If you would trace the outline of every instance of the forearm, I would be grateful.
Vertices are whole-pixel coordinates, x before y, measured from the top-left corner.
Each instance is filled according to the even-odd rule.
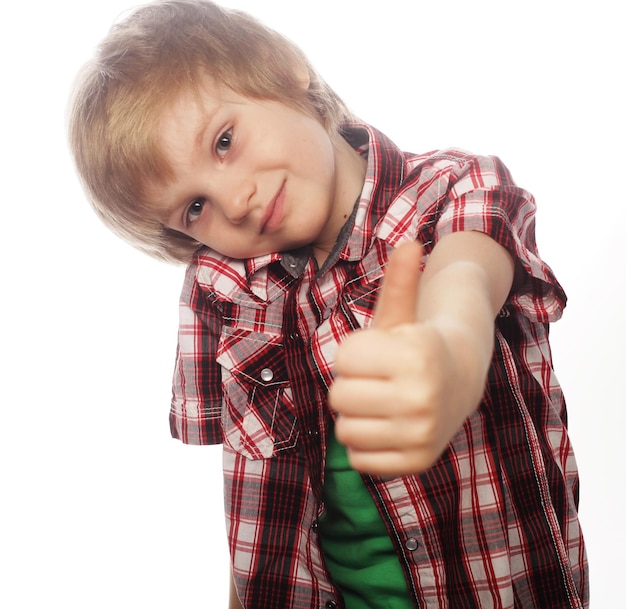
[[[514,272],[514,263],[510,254],[501,246],[484,234],[473,232],[450,234],[435,247],[424,272],[417,308],[417,320],[435,328],[442,337],[456,366],[459,376],[458,382],[463,388],[466,398],[464,407],[468,409],[475,407],[483,393],[485,378],[493,355],[494,319],[510,293]]]
[[[335,428],[338,439],[346,445],[352,466],[360,471],[387,476],[403,475],[423,471],[432,465],[449,444],[455,434],[479,404],[493,352],[494,320],[511,289],[514,265],[512,258],[506,250],[485,235],[478,233],[456,233],[442,238],[430,254],[424,273],[420,276],[421,247],[416,243],[405,243],[392,253],[379,294],[371,328],[347,336],[337,351],[335,358],[336,379],[329,392],[330,405],[339,415]]]

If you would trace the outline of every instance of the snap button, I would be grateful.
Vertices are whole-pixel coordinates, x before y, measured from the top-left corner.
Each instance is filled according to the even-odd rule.
[[[265,382],[268,382],[272,380],[274,376],[273,372],[272,370],[268,368],[264,368],[261,372],[260,377],[261,375],[261,379]]]
[[[331,601],[327,601],[325,605],[326,609],[337,609],[338,605],[337,604],[334,600],[329,600]]]
[[[418,545],[418,541],[414,538],[408,538],[405,543],[405,547],[410,551],[413,551],[417,549],[419,544]]]

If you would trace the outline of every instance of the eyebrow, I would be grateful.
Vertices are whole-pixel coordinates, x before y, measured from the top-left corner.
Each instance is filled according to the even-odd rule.
[[[203,148],[207,133],[215,118],[216,112],[210,113],[207,112],[199,122],[193,142],[193,151],[195,155]],[[187,202],[176,199],[172,204],[157,205],[157,216],[162,223],[170,229],[170,221],[180,208],[186,206]],[[167,188],[168,184],[166,181],[162,186]]]
[[[194,150],[198,151],[197,150],[202,148],[205,140],[207,132],[213,121],[215,117],[215,112],[213,114],[206,116],[201,122],[194,141]]]

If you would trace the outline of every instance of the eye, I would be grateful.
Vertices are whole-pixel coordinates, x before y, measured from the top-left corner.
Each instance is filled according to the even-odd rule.
[[[202,213],[203,208],[205,204],[205,200],[201,199],[194,199],[187,208],[186,219],[187,224],[190,224],[194,222],[199,218]]]
[[[223,158],[226,154],[230,148],[232,141],[233,135],[231,130],[227,130],[220,135],[217,141],[216,146],[216,152],[219,156]]]

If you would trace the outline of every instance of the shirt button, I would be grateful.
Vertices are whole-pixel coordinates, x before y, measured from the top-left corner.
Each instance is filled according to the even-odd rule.
[[[405,546],[409,551],[413,551],[417,549],[419,544],[418,545],[418,541],[414,538],[408,538],[405,542]]]
[[[334,600],[330,600],[325,603],[325,605],[326,609],[337,609],[338,605],[337,604]]]
[[[326,320],[331,316],[332,312],[332,308],[329,307],[325,309],[323,313],[323,319]]]
[[[274,376],[273,372],[272,370],[268,368],[264,368],[261,372],[260,377],[261,375],[261,379],[265,382],[268,382],[272,380]]]

